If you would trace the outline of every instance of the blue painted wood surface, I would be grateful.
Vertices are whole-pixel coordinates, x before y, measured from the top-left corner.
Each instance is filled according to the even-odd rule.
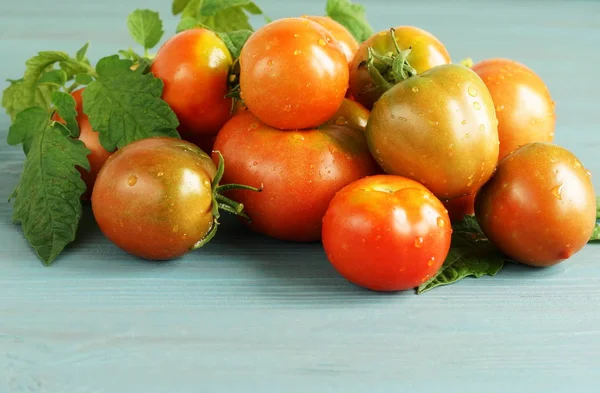
[[[410,292],[389,295],[375,294],[356,288],[342,280],[329,265],[320,246],[283,243],[252,234],[230,219],[213,244],[169,264],[146,263],[128,256],[104,239],[87,208],[77,241],[62,254],[51,269],[43,267],[10,219],[11,207],[6,201],[21,172],[22,153],[4,143],[10,120],[2,113],[0,117],[0,380],[0,393],[26,392],[81,393],[236,392],[455,392],[598,392],[600,387],[600,246],[590,245],[566,263],[544,270],[510,265],[495,278],[470,279],[417,296]],[[572,150],[595,175],[596,192],[600,192],[600,93],[597,68],[600,61],[600,1],[427,1],[397,2],[364,0],[370,20],[377,30],[400,24],[415,24],[433,32],[446,44],[455,61],[469,55],[477,59],[501,56],[522,61],[537,71],[549,86],[558,108],[556,142]],[[125,24],[127,13],[138,7],[160,10],[170,34],[176,25],[168,0],[86,0],[18,1],[0,0],[0,88],[7,86],[3,79],[20,77],[26,59],[39,50],[53,49],[74,52],[86,39],[92,41],[90,56],[94,59],[132,45]],[[322,12],[325,1],[258,1],[272,18]]]

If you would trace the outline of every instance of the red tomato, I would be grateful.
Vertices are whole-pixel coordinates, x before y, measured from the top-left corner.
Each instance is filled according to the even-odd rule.
[[[82,178],[86,184],[87,189],[82,198],[86,200],[91,197],[94,186],[98,173],[106,161],[112,155],[100,143],[99,134],[93,130],[89,122],[88,116],[82,111],[82,95],[84,88],[75,91],[71,94],[75,100],[76,104],[77,115],[76,119],[80,129],[80,134],[78,139],[81,140],[90,151],[87,157],[90,164],[90,172],[83,169],[79,169]],[[53,117],[53,120],[65,123],[56,112]]]
[[[368,49],[370,48],[378,55],[388,55],[397,53],[390,30],[385,30],[375,34],[361,44],[350,66],[350,85],[349,90],[353,97],[367,108],[371,109],[373,105],[388,88],[382,86],[374,81],[365,65],[368,58]],[[400,26],[395,28],[394,35],[400,49],[405,50],[411,47],[411,51],[407,58],[411,66],[420,74],[435,66],[450,63],[451,59],[444,45],[432,34],[422,29],[411,26]]]
[[[103,233],[120,248],[134,255],[150,260],[166,260],[178,257],[210,240],[216,231],[218,215],[214,203],[225,204],[238,214],[243,214],[241,206],[235,202],[220,199],[218,185],[222,171],[218,171],[212,159],[192,143],[173,138],[154,137],[136,141],[124,147],[111,156],[100,172],[92,196],[92,207],[95,218]],[[232,188],[239,185],[227,185]]]
[[[252,229],[278,239],[294,241],[318,241],[321,236],[322,218],[330,201],[338,190],[353,181],[376,172],[378,168],[369,153],[363,129],[366,118],[351,124],[352,117],[334,116],[337,121],[312,130],[296,131],[280,131],[266,125],[250,112],[243,112],[230,120],[218,134],[214,150],[221,152],[227,165],[223,180],[229,183],[241,183],[263,188],[261,193],[237,191],[231,193],[232,197],[243,204],[247,213],[252,217]]]
[[[351,63],[359,47],[358,43],[352,34],[341,24],[327,16],[310,16],[304,15],[302,17],[316,22],[328,30],[339,43],[349,63]]]
[[[554,102],[545,83],[536,73],[524,65],[512,60],[496,58],[482,61],[476,64],[472,68],[483,80],[491,94],[495,107],[498,120],[498,128],[500,143],[500,160],[520,146],[530,142],[553,142],[554,136],[556,115]]]
[[[410,289],[418,286],[426,281],[438,271],[448,254],[451,238],[451,229],[450,220],[444,206],[432,193],[419,183],[403,177],[388,175],[378,175],[358,180],[343,188],[332,200],[323,219],[322,238],[326,253],[331,263],[341,275],[354,284],[376,291],[397,291]]]
[[[459,222],[463,220],[465,215],[474,215],[474,206],[475,192],[467,195],[449,200],[442,201],[444,205],[448,211],[450,218],[452,222]]]
[[[183,139],[192,139],[199,134],[206,135],[214,135],[231,116],[232,100],[224,97],[228,92],[228,83],[229,71],[232,64],[232,58],[224,43],[215,33],[203,28],[198,28],[180,32],[165,42],[158,52],[152,64],[151,71],[155,77],[159,78],[165,83],[162,97],[171,107],[178,117],[180,124],[179,130]]]
[[[550,266],[566,260],[583,248],[590,238],[596,222],[596,200],[590,172],[586,170],[576,156],[564,148],[547,143],[536,142],[524,145],[500,161],[496,172],[490,181],[483,186],[476,196],[475,205],[476,216],[484,233],[505,254],[522,263],[535,266]]]
[[[326,29],[317,23],[305,18],[283,18],[270,23],[256,31],[248,40],[241,51],[240,62],[240,77],[241,95],[248,108],[263,122],[272,127],[282,129],[304,129],[318,126],[333,116],[343,101],[348,85],[348,63],[340,45]]]

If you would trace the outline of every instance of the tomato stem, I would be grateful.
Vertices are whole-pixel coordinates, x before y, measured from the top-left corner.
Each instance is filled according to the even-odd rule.
[[[390,88],[394,85],[413,76],[417,75],[417,71],[409,64],[408,57],[411,52],[412,48],[408,48],[404,50],[401,49],[395,36],[395,29],[391,27],[390,31],[391,39],[396,53],[391,53],[384,55],[379,54],[370,47],[368,49],[368,55],[366,63],[367,69],[371,77],[376,85],[386,90]]]
[[[200,248],[209,242],[216,234],[219,225],[220,211],[225,211],[238,216],[242,217],[251,222],[250,217],[244,211],[244,205],[240,203],[222,195],[221,193],[226,191],[238,189],[239,190],[248,190],[258,192],[262,191],[262,187],[259,189],[246,185],[238,184],[233,184],[219,185],[224,173],[224,159],[222,155],[219,151],[215,151],[219,159],[215,176],[211,184],[212,194],[212,208],[213,222],[210,229],[204,237],[189,249],[194,250]]]

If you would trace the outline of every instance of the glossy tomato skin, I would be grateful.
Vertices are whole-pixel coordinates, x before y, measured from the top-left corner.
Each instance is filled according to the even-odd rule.
[[[501,160],[494,176],[478,193],[475,202],[475,213],[482,229],[488,238],[501,250],[516,261],[533,266],[550,266],[566,260],[585,246],[591,236],[596,220],[596,201],[591,175],[571,152],[561,147],[547,143],[538,142],[524,145]]]
[[[475,197],[476,193],[472,193],[467,195],[456,198],[449,200],[444,200],[442,201],[448,212],[450,218],[453,223],[462,221],[466,215],[474,216],[474,205]]]
[[[377,162],[387,173],[411,178],[425,185],[440,199],[450,199],[473,193],[490,178],[498,162],[498,140],[497,123],[492,98],[481,80],[472,70],[460,65],[450,64],[435,67],[421,74],[399,83],[383,94],[371,112],[367,128],[367,137],[371,151]]]
[[[330,201],[338,190],[353,181],[376,172],[377,168],[368,151],[363,131],[350,125],[325,125],[319,129],[299,131],[280,131],[266,125],[249,111],[233,117],[218,134],[214,150],[221,152],[227,165],[223,179],[226,183],[246,184],[258,188],[262,186],[262,192],[237,191],[226,194],[244,205],[246,213],[252,218],[251,227],[256,231],[281,240],[308,242],[320,240],[322,219]]]
[[[407,290],[418,286],[434,275],[442,265],[449,251],[451,236],[450,220],[442,203],[421,184],[403,177],[387,175],[378,175],[365,178],[352,183],[340,191],[331,202],[323,220],[323,245],[331,263],[341,275],[354,284],[376,291],[394,291]]]
[[[193,245],[204,237],[213,225],[211,183],[216,174],[216,168],[211,158],[197,147],[189,142],[167,137],[158,137],[140,140],[130,144],[117,151],[106,163],[99,174],[92,196],[92,207],[95,218],[103,233],[116,245],[127,252],[142,258],[153,260],[166,260],[176,258],[188,252]]]
[[[106,161],[112,153],[107,151],[101,144],[99,138],[99,134],[92,129],[88,116],[83,111],[82,100],[83,88],[70,93],[75,100],[77,115],[76,120],[80,130],[79,140],[83,142],[90,152],[87,156],[90,166],[90,171],[80,168],[79,171],[87,187],[86,192],[82,195],[82,199],[87,200],[91,197],[94,186],[98,173]],[[56,112],[53,117],[53,120],[65,123]]]
[[[329,17],[325,16],[304,15],[303,18],[309,19],[319,24],[329,31],[332,35],[339,43],[349,63],[351,63],[359,47],[358,43],[352,34],[341,24]]]
[[[317,23],[305,18],[285,18],[274,21],[259,29],[251,36],[242,49],[240,59],[240,82],[242,98],[249,109],[263,122],[272,127],[280,129],[305,129],[315,127],[328,120],[337,110],[344,98],[348,87],[348,65],[347,60],[339,44],[327,30]]]
[[[552,142],[554,138],[556,116],[555,111],[555,105],[548,88],[541,78],[531,69],[520,63],[508,59],[496,58],[482,61],[476,64],[472,68],[482,79],[490,92],[495,105],[498,122],[498,128],[500,143],[500,160],[520,146],[530,142]]]
[[[184,139],[192,139],[199,135],[214,135],[231,116],[232,100],[224,97],[228,92],[228,81],[229,71],[232,64],[232,58],[224,43],[215,33],[203,28],[197,28],[180,32],[165,42],[158,52],[152,64],[151,69],[152,74],[163,81],[164,87],[162,97],[170,106],[176,114],[180,123],[179,131]]]
[[[349,91],[355,99],[368,109],[372,108],[374,104],[386,90],[375,84],[364,64],[368,58],[368,48],[371,47],[377,54],[388,55],[396,52],[389,29],[375,34],[361,44],[350,66],[350,84]],[[438,65],[449,64],[451,60],[450,56],[444,45],[432,34],[422,29],[412,26],[397,26],[394,34],[401,50],[412,48],[410,54],[407,59],[411,65],[418,73],[422,73]]]

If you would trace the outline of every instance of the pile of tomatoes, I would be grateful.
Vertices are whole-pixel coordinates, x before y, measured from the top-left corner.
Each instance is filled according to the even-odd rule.
[[[201,27],[177,33],[160,48],[150,70],[165,83],[162,97],[178,116],[182,140],[160,137],[135,142],[110,155],[103,151],[89,126],[81,125],[81,137],[93,153],[92,170],[86,179],[96,220],[106,236],[125,251],[147,259],[173,259],[203,245],[216,233],[220,209],[239,215],[253,230],[284,241],[322,242],[329,259],[341,275],[359,286],[382,291],[408,290],[425,282],[439,271],[451,247],[452,224],[473,213],[488,239],[509,257],[533,266],[548,266],[565,260],[584,247],[592,232],[596,216],[594,190],[590,174],[572,153],[554,144],[555,107],[546,85],[530,68],[508,59],[491,59],[469,66],[453,63],[444,45],[429,32],[413,26],[401,26],[379,32],[361,44],[340,24],[327,17],[303,17],[274,20],[252,34],[235,60],[217,34]]]

